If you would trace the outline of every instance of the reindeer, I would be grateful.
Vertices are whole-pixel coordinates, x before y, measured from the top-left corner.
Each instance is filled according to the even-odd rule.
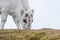
[[[0,29],[4,29],[4,26],[7,20],[8,15],[11,15],[17,27],[17,29],[22,29],[20,28],[20,23],[21,23],[23,29],[26,30],[26,29],[30,29],[31,25],[33,21],[33,14],[34,13],[33,10],[32,10],[29,8],[29,3],[26,8],[26,3],[27,1],[24,2],[24,0],[22,1],[22,0],[8,0],[8,1],[0,1],[1,4],[1,6],[0,6],[0,14],[1,14],[1,26],[0,26]],[[15,2],[13,3],[13,2]],[[25,3],[23,4],[23,3]],[[19,1],[19,2],[18,1]],[[4,2],[4,3],[3,3]],[[25,4],[25,5],[24,5]]]

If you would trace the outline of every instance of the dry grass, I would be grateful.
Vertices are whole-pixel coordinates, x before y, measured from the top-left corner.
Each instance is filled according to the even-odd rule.
[[[47,29],[43,28],[45,29],[35,30],[7,30],[9,29],[4,30],[0,30],[0,40],[60,40],[60,30]]]

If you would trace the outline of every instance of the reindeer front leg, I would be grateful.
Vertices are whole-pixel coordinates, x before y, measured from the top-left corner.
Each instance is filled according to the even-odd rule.
[[[19,14],[16,13],[18,12],[13,12],[13,19],[17,27],[17,29],[21,29],[20,25]]]
[[[6,23],[8,14],[7,12],[2,12],[1,17],[1,25],[0,29],[4,29],[4,24]]]
[[[21,27],[22,25],[23,30],[28,30],[26,28],[26,24],[22,22],[21,23]]]
[[[17,29],[22,29],[20,27],[20,23],[18,19],[14,17],[13,18],[13,19],[17,27]]]

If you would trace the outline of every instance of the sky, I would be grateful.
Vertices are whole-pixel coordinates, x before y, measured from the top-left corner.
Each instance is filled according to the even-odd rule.
[[[30,8],[33,9],[34,9],[34,15],[33,20],[34,20],[32,24],[31,29],[36,29],[47,28],[60,29],[60,0],[29,0]],[[8,16],[7,21],[4,27],[4,29],[16,29],[17,28],[12,18],[12,16]],[[1,21],[1,15],[0,17],[0,23]]]

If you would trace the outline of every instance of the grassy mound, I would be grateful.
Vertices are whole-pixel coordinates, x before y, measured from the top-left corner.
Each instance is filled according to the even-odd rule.
[[[60,30],[47,29],[34,30],[10,30],[6,29],[4,30],[0,30],[0,40],[60,40]]]

